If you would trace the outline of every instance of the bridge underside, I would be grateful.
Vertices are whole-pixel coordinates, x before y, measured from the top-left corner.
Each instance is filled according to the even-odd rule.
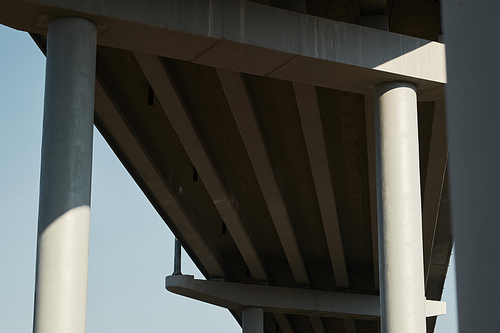
[[[54,17],[75,15],[98,22],[95,124],[140,187],[207,279],[223,279],[228,282],[264,285],[377,296],[379,291],[377,219],[375,122],[372,84],[389,80],[411,81],[418,89],[418,122],[425,290],[427,300],[440,300],[452,246],[450,227],[447,163],[448,152],[443,87],[445,81],[443,45],[436,42],[439,32],[439,2],[389,1],[389,32],[353,25],[363,13],[363,1],[337,1],[335,6],[326,1],[307,1],[307,15],[293,13],[260,3],[231,1],[226,2],[198,1],[200,11],[194,10],[189,1],[164,1],[170,11],[166,14],[153,6],[153,1],[119,3],[111,0],[101,7],[83,4],[79,1],[40,1],[24,19],[2,17],[2,22],[30,32],[42,50],[46,47],[45,22]],[[379,332],[378,320],[350,319],[264,312],[265,332],[304,332]],[[297,31],[283,33],[279,27],[298,23]],[[436,317],[427,317],[427,332],[433,332]],[[380,45],[389,45],[382,54],[377,54]],[[242,313],[235,309],[232,314],[240,321]],[[437,57],[443,57],[442,63],[428,63]],[[337,35],[325,36],[324,31],[336,31]]]

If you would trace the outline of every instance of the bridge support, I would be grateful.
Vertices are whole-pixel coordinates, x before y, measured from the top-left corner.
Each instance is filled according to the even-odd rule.
[[[264,333],[264,313],[262,308],[254,307],[249,308],[243,308],[242,313],[242,333]]]
[[[95,72],[97,30],[95,24],[86,20],[77,18],[62,18],[49,22],[47,54],[40,189],[34,320],[34,333],[85,333],[86,318],[90,202]]]
[[[376,136],[378,228],[381,324],[383,333],[405,332],[410,333],[426,333],[422,232],[418,131],[416,87],[410,83],[400,82],[390,82],[376,85],[374,89],[375,99],[375,116]]]
[[[347,318],[365,320],[379,320],[380,314],[380,302],[378,296],[335,292],[330,292],[308,289],[280,287],[274,286],[235,283],[215,281],[197,280],[191,275],[172,275],[166,277],[166,289],[177,294],[229,309],[239,310],[260,308],[264,312],[279,314],[292,314],[305,316]],[[446,314],[446,302],[426,300],[424,305],[425,309],[424,316],[428,317]]]

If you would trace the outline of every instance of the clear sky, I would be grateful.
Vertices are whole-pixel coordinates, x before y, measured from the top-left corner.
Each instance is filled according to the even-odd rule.
[[[173,235],[112,152],[98,132],[94,130],[94,143],[89,272],[87,333],[119,332],[123,333],[142,332],[152,333],[170,331],[219,333],[240,332],[240,327],[227,310],[169,293],[164,288],[164,277],[173,272]],[[0,25],[0,239],[0,332],[18,333],[31,332],[32,328],[38,198],[45,59],[29,35]],[[444,300],[448,301],[448,315],[439,318],[436,333],[458,333],[456,322],[456,305],[454,267],[452,263],[444,294]],[[183,255],[182,269],[184,274],[191,274],[198,278],[203,277],[187,257]]]

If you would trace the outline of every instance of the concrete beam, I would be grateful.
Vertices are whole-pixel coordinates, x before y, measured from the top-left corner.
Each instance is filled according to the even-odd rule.
[[[259,257],[247,233],[237,210],[233,205],[234,201],[227,192],[202,142],[185,106],[184,102],[162,61],[158,57],[136,53],[135,56],[153,90],[160,92],[157,97],[194,166],[203,182],[217,209],[254,278],[259,281],[267,281],[267,276]]]
[[[379,268],[378,245],[378,231],[377,208],[376,160],[375,133],[375,112],[373,99],[365,95],[365,116],[366,128],[367,150],[368,172],[369,191],[370,199],[370,220],[372,239],[373,264],[375,289],[379,290]]]
[[[309,280],[296,237],[284,199],[276,180],[267,149],[266,145],[253,109],[253,105],[242,77],[240,73],[236,72],[218,69],[217,72],[235,120],[237,124],[263,195],[276,230],[294,277],[297,284],[309,286]]]
[[[298,285],[309,286],[310,282],[307,273],[289,214],[273,170],[265,142],[259,126],[247,88],[240,73],[232,71],[218,69],[217,72],[241,135],[265,200],[277,233],[293,274],[295,280]],[[311,322],[315,325],[315,333],[325,332],[322,323],[315,318],[310,317]]]
[[[424,271],[425,285],[427,285],[436,230],[445,178],[447,168],[448,154],[448,147],[446,125],[445,105],[444,100],[438,100],[435,104],[430,142],[428,163],[427,168],[427,174],[422,192],[422,201],[423,245]]]
[[[117,141],[121,143],[122,152],[135,168],[150,191],[154,196],[163,210],[168,213],[171,220],[182,235],[207,272],[210,277],[226,277],[220,266],[216,256],[210,249],[193,223],[192,219],[183,207],[189,207],[193,205],[188,201],[180,186],[174,181],[175,177],[168,177],[169,170],[162,170],[163,174],[159,173],[157,168],[145,151],[135,135],[122,117],[117,103],[102,80],[98,78],[96,85],[95,99],[97,107],[96,111],[101,121]]]
[[[293,83],[294,90],[309,158],[324,229],[336,284],[336,286],[349,289],[349,283],[336,207],[329,166],[321,116],[315,87],[298,83]],[[350,319],[346,319],[345,326],[348,333],[356,332],[354,323]],[[318,320],[312,321],[313,325],[319,326]]]
[[[275,313],[274,315],[279,325],[282,332],[285,333],[294,333],[293,329],[292,329],[290,324],[285,314],[281,313]]]
[[[195,280],[193,276],[187,275],[172,275],[166,277],[166,289],[174,293],[230,309],[240,309],[252,307],[263,308],[265,312],[323,317],[334,317],[370,320],[379,320],[380,314],[379,296],[330,292],[307,289],[281,287],[200,280]],[[441,315],[446,313],[446,302],[426,301],[427,316]]]
[[[311,316],[309,318],[311,322],[314,332],[315,333],[326,333],[321,317]]]
[[[296,83],[293,83],[294,90],[300,115],[301,122],[310,162],[317,195],[329,252],[333,268],[336,285],[345,288],[349,288],[349,283],[338,219],[327,154],[324,138],[323,127],[315,87]]]
[[[433,100],[444,95],[443,85],[446,81],[444,44],[290,11],[245,1],[177,0],[164,1],[146,0],[112,0],[92,1],[44,0],[34,1],[5,0],[0,13],[0,22],[14,28],[44,35],[47,22],[54,17],[65,15],[78,15],[98,22],[101,32],[98,39],[98,44],[132,51],[184,60],[225,69],[347,91],[371,95],[371,87],[375,82],[401,80],[413,83],[419,88],[419,99]]]

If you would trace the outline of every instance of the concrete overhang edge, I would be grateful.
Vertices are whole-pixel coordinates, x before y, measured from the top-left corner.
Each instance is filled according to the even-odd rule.
[[[14,28],[45,35],[46,23],[52,18],[66,16],[80,16],[96,22],[101,32],[98,39],[100,45],[160,56],[173,58],[225,69],[358,93],[371,94],[371,87],[375,82],[401,80],[413,82],[419,89],[420,100],[433,100],[442,98],[444,91],[442,87],[446,80],[444,44],[299,13],[292,12],[252,2],[233,0],[220,1],[200,0],[173,0],[165,1],[143,0],[100,0],[88,1],[66,0],[49,0],[27,1],[5,0],[0,13],[0,22]]]
[[[327,317],[349,317],[368,320],[379,320],[380,316],[379,296],[331,292],[316,290],[236,283],[215,281],[199,280],[190,275],[172,275],[166,277],[166,289],[171,292],[222,307],[235,310],[250,307],[256,307],[263,308],[265,312]],[[441,315],[446,313],[446,302],[432,301],[426,300],[426,317]]]

